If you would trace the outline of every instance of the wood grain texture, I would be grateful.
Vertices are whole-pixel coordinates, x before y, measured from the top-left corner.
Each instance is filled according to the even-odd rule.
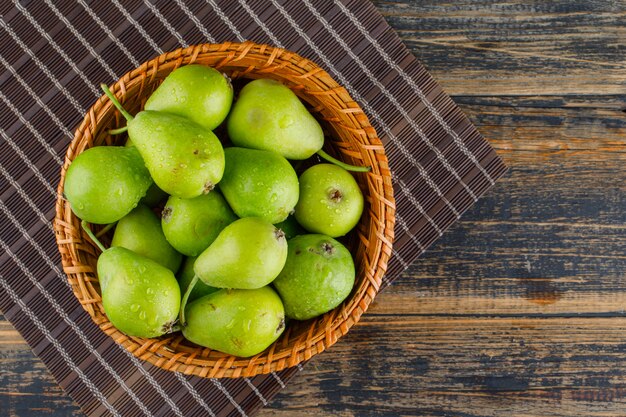
[[[434,1],[374,1],[413,52],[469,116],[511,167],[509,174],[377,300],[362,322],[335,346],[306,365],[304,371],[258,416],[393,416],[402,415],[463,416],[626,416],[626,283],[623,278],[626,265],[626,171],[623,167],[626,156],[626,3],[618,1],[567,0],[546,2]],[[42,414],[60,416],[80,415],[76,406],[65,396],[11,326],[0,319],[0,415],[27,416]]]
[[[63,391],[51,376],[41,361],[32,352],[29,347],[19,334],[4,317],[0,314],[0,416],[12,417],[17,416],[79,416],[83,415],[78,407]]]
[[[626,318],[600,318],[414,317],[370,314],[354,333],[334,349],[334,360],[315,361],[308,366],[306,373],[280,394],[271,408],[259,413],[265,415],[325,415],[431,415],[476,416],[530,415],[539,416],[586,415],[623,415],[626,392],[624,380],[623,347]],[[381,302],[394,302],[392,294],[381,297]]]
[[[626,68],[626,6],[622,1],[582,0],[560,0],[539,2],[517,1],[499,2],[471,0],[456,1],[376,1],[375,3],[414,54],[425,64],[451,95],[495,96],[508,95],[623,94],[625,85],[624,72]]]

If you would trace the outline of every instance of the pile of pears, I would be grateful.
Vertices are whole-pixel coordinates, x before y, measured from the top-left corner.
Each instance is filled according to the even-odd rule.
[[[178,331],[195,344],[240,357],[255,356],[273,343],[284,331],[287,320],[309,320],[338,306],[351,293],[355,279],[355,266],[349,250],[335,238],[343,236],[356,226],[363,212],[364,196],[349,170],[366,171],[368,167],[351,167],[323,153],[324,134],[319,124],[289,87],[273,79],[256,79],[245,84],[236,98],[229,78],[212,67],[193,64],[175,69],[148,98],[142,111],[132,116],[104,84],[103,90],[128,123],[110,134],[127,134],[126,146],[96,146],[78,155],[65,173],[64,193],[86,232],[102,251],[96,265],[105,313],[116,328],[131,337],[152,338]],[[97,237],[114,227],[110,248],[105,248]],[[310,167],[299,175],[294,168],[305,160]],[[107,225],[95,236],[89,224]],[[333,163],[317,163],[316,154]]]

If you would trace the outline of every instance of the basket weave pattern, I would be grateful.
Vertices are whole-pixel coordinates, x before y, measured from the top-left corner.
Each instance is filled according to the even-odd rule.
[[[167,53],[145,63],[122,77],[111,89],[130,113],[135,114],[141,110],[147,98],[168,74],[180,66],[195,63],[213,66],[234,79],[274,78],[286,84],[306,103],[332,139],[326,139],[325,151],[348,163],[373,166],[370,173],[357,173],[355,177],[365,196],[365,211],[349,243],[357,268],[356,283],[351,295],[337,308],[317,318],[304,322],[290,322],[282,336],[265,351],[251,358],[241,358],[197,346],[185,340],[180,333],[152,339],[130,337],[116,330],[104,313],[96,271],[97,258],[100,252],[81,229],[80,220],[73,214],[67,201],[59,197],[56,206],[55,232],[64,270],[75,295],[96,324],[108,335],[136,356],[164,369],[205,377],[250,377],[294,366],[331,346],[357,322],[377,294],[391,254],[395,208],[390,172],[383,146],[362,110],[343,87],[338,84],[322,69],[309,60],[283,49],[247,42],[197,45]],[[84,150],[94,146],[122,145],[106,132],[110,129],[125,125],[125,120],[104,95],[88,111],[68,149],[58,189],[59,196],[63,193],[65,173],[73,159]]]

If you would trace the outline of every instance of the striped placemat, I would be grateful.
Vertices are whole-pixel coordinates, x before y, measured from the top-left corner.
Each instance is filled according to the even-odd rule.
[[[291,49],[321,65],[352,94],[368,115],[386,147],[394,177],[397,208],[396,244],[384,285],[389,284],[429,246],[505,172],[505,166],[473,126],[410,53],[374,7],[367,0],[107,0],[17,0],[0,2],[0,196],[0,248],[0,308],[47,366],[56,379],[88,415],[222,416],[248,415],[269,401],[299,369],[294,369],[255,378],[212,380],[168,372],[143,363],[102,333],[76,301],[63,274],[51,224],[61,164],[75,127],[100,93],[97,87],[100,82],[110,83],[148,59],[169,50],[198,43],[251,40]]]

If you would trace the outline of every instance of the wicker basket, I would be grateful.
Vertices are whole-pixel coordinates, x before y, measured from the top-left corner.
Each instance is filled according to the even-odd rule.
[[[185,340],[180,333],[153,339],[130,337],[117,330],[109,321],[104,313],[96,271],[97,258],[100,252],[81,229],[79,219],[73,214],[67,201],[59,197],[56,206],[55,232],[63,266],[76,297],[97,325],[116,342],[138,357],[164,369],[205,377],[248,377],[294,366],[331,346],[357,322],[377,293],[391,253],[395,209],[390,172],[382,144],[361,108],[351,98],[348,93],[323,70],[312,62],[287,50],[246,42],[198,45],[164,54],[143,64],[125,75],[111,88],[132,115],[141,110],[146,99],[169,73],[182,65],[197,63],[213,66],[233,78],[274,78],[289,86],[309,107],[329,136],[324,147],[327,152],[349,163],[372,166],[372,172],[354,175],[367,198],[364,213],[349,242],[357,267],[357,279],[350,297],[337,308],[315,319],[303,322],[290,322],[282,336],[265,351],[251,358],[240,358],[197,346]],[[57,192],[62,196],[65,173],[72,160],[86,148],[103,145],[121,145],[107,133],[108,129],[125,125],[125,121],[104,95],[88,110],[67,152]]]

